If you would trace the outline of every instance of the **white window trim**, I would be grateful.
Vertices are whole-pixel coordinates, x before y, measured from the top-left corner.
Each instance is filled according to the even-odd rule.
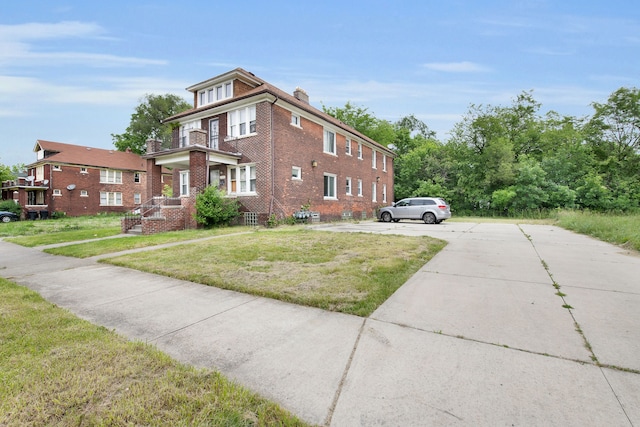
[[[337,193],[337,174],[325,173],[323,175],[323,196],[324,200],[338,200]],[[324,195],[324,181],[326,177],[332,178],[332,190],[333,196],[330,196]]]
[[[227,166],[227,176],[229,177],[227,180],[227,193],[230,195],[242,196],[249,195],[257,195],[257,171],[255,163],[243,164],[235,166]],[[235,169],[236,183],[236,191],[232,191],[231,170]],[[255,171],[255,183],[256,189],[251,191],[251,170]],[[241,191],[242,186],[241,183],[241,172],[244,168],[245,172],[245,178],[244,182],[245,186],[245,192]]]
[[[189,183],[190,179],[190,172],[191,171],[188,170],[184,171],[180,171],[179,177],[180,181],[179,184],[180,192],[180,196],[189,196],[190,191],[190,187]]]
[[[302,128],[301,123],[301,119],[300,115],[292,112],[291,116],[291,120],[290,124],[298,128]]]
[[[222,82],[209,86],[198,91],[198,107],[200,107],[218,102],[227,99],[232,98],[233,94],[233,80],[230,80]]]
[[[372,202],[377,202],[377,184],[374,180],[374,182],[372,182]]]
[[[326,154],[330,154],[336,156],[337,156],[337,136],[336,132],[330,129],[325,128],[323,134],[323,152]],[[328,137],[327,139],[328,134],[334,135],[333,136],[333,143],[332,147],[329,147],[333,150],[331,151],[327,151]]]
[[[179,147],[186,147],[190,145],[190,140],[189,142],[190,135],[190,131],[194,129],[200,129],[200,124],[201,124],[200,120],[193,120],[181,124],[179,132],[180,132],[179,137]]]
[[[233,138],[243,138],[256,135],[256,118],[257,114],[256,109],[256,104],[253,104],[227,112],[227,136]],[[245,133],[241,135],[240,133],[240,129],[243,124],[245,125]],[[245,119],[244,121],[240,121],[241,113],[244,113]],[[251,129],[252,121],[254,129],[252,133]]]
[[[62,196],[61,190],[59,189],[53,189],[53,191],[52,195],[55,196]]]
[[[52,165],[52,170],[55,171],[62,171],[62,167],[59,165]]]
[[[104,169],[100,169],[100,184],[122,184],[122,170]]]
[[[387,170],[387,158],[386,154],[383,154],[382,164],[383,168],[383,172],[386,172]]]
[[[88,197],[88,191],[86,190],[80,190],[80,197]]]
[[[377,169],[377,164],[376,166],[377,160],[377,152],[376,150],[372,148],[372,169]]]
[[[352,178],[350,177],[346,177],[346,183],[345,181],[346,186],[345,193],[350,196],[352,195]]]
[[[385,203],[387,202],[387,188],[386,184],[383,184],[383,191],[382,196],[383,194],[383,198],[382,202]]]
[[[352,152],[351,145],[352,145],[351,140],[350,138],[346,138],[345,149],[345,154],[349,156],[352,156]]]
[[[358,150],[357,155],[358,153],[358,158],[359,160],[363,160],[363,147],[361,142],[358,142]]]
[[[363,197],[363,184],[362,179],[358,179],[357,182],[357,189],[358,193],[357,196],[359,197]]]
[[[109,192],[101,191],[100,194],[100,206],[123,206],[122,201],[122,193],[120,192]],[[109,202],[111,198],[113,199],[113,203],[109,203]],[[106,198],[107,203],[103,203],[103,200]],[[118,200],[119,198],[119,202],[118,204]]]
[[[80,173],[83,174],[88,174],[88,171],[86,167],[81,167],[80,169]]]
[[[296,180],[301,181],[302,179],[302,171],[301,167],[297,166],[292,166],[292,180]],[[294,171],[298,172],[294,175]]]

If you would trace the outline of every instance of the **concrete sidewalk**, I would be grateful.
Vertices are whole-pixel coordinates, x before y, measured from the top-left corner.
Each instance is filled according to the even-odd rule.
[[[213,368],[283,406],[310,423],[337,426],[368,425],[575,425],[640,426],[640,258],[616,247],[551,226],[457,223],[448,222],[431,226],[416,222],[322,224],[313,228],[335,231],[435,236],[450,243],[367,319],[307,308],[84,260],[53,256],[0,241],[0,275],[38,291],[43,297],[97,324],[111,328],[128,337],[149,342],[178,359],[201,367]]]

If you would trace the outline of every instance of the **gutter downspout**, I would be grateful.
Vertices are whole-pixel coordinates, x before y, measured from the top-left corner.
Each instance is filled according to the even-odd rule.
[[[275,94],[275,100],[271,103],[270,108],[270,137],[271,159],[271,193],[269,209],[268,215],[270,218],[273,213],[273,208],[275,196],[275,149],[273,127],[273,107],[280,98]]]

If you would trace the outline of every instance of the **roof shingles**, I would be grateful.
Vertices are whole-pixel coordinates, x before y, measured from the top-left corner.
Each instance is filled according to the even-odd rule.
[[[43,150],[49,154],[31,165],[36,165],[46,163],[65,164],[134,171],[146,171],[146,163],[139,155],[131,152],[123,152],[115,150],[110,150],[43,140],[38,140],[34,149],[35,152]]]

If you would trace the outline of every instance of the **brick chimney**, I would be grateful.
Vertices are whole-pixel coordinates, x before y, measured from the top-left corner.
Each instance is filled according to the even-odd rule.
[[[309,98],[308,94],[304,90],[299,87],[296,87],[295,91],[293,92],[293,96],[297,99],[307,104],[309,104]]]

